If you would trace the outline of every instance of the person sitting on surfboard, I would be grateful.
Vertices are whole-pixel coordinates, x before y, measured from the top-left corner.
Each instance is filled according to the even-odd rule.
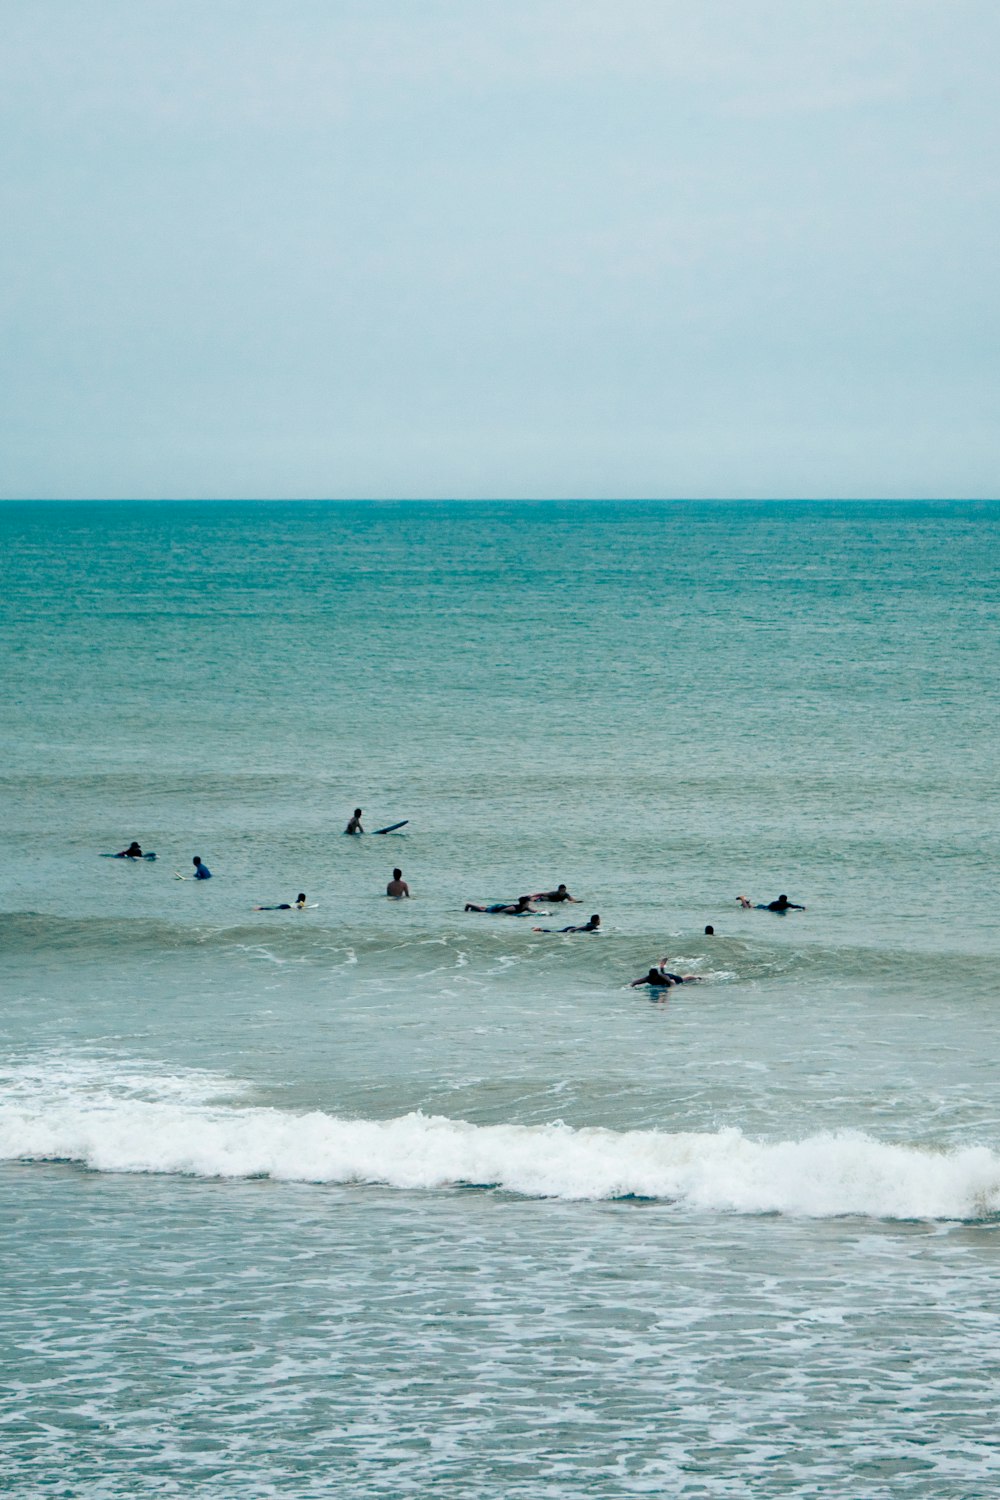
[[[143,852],[141,847],[137,841],[133,841],[127,849],[119,852],[115,857],[120,858],[143,858]]]
[[[411,894],[407,883],[402,877],[402,871],[398,867],[393,869],[393,878],[388,884],[386,890],[386,896],[395,899],[409,898]]]
[[[345,833],[350,835],[363,834],[364,830],[361,823],[362,812],[362,808],[356,808],[345,829]]]
[[[556,890],[538,893],[534,893],[531,898],[534,901],[544,901],[552,903],[558,903],[569,902],[577,904],[581,904],[578,898],[573,898],[568,891],[565,884],[561,883]]]
[[[789,902],[787,895],[781,894],[778,898],[766,904],[760,903],[754,904],[747,898],[741,895],[736,898],[739,904],[745,909],[769,910],[775,912],[785,912],[789,910],[807,910],[804,906]]]
[[[593,914],[586,924],[567,926],[561,929],[547,929],[539,927],[531,929],[536,932],[553,933],[572,933],[597,932],[600,928],[600,914]]]
[[[493,914],[504,914],[517,915],[536,914],[531,905],[533,898],[529,895],[521,895],[515,903],[498,903],[490,905],[475,904],[467,902],[464,907],[465,912],[473,912]]]
[[[306,905],[306,894],[300,892],[297,897],[295,903],[282,903],[277,905],[263,906],[257,906],[253,908],[256,911],[283,910],[298,909],[303,909]]]
[[[205,880],[213,878],[211,872],[201,859],[200,856],[194,856],[192,861],[194,866],[194,878],[198,880]]]
[[[630,987],[638,987],[646,985],[657,987],[670,987],[687,982],[700,982],[702,977],[697,975],[680,975],[669,972],[665,968],[666,959],[662,959],[657,967],[650,968],[647,974],[631,982]]]

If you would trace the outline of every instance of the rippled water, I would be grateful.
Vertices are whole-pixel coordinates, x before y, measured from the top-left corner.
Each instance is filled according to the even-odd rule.
[[[995,1493],[1000,1146],[995,868],[998,505],[6,506],[0,513],[4,663],[0,1186],[6,1214],[0,1323],[9,1357],[0,1409],[0,1480],[13,1494],[415,1495],[986,1496]],[[462,910],[563,881],[582,901],[538,923]],[[628,985],[662,955],[705,981],[663,994]],[[408,817],[399,835],[349,840],[340,831],[358,802],[370,827]],[[784,889],[809,909],[783,917],[737,907],[738,891],[765,902]],[[160,857],[141,866],[97,858],[137,837]],[[538,935],[598,911],[601,935]],[[396,905],[381,893],[399,863],[415,898]],[[254,913],[303,889],[315,908]],[[179,882],[197,851],[215,879]]]

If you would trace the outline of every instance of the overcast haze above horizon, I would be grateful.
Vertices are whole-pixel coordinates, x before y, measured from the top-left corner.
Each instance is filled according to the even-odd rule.
[[[3,325],[0,378],[4,498],[989,497],[998,495],[999,6],[992,0],[502,0],[212,0],[0,2],[6,44],[0,62]]]

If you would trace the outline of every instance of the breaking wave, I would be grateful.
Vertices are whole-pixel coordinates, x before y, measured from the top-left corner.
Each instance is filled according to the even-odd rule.
[[[29,1067],[7,1076],[0,1111],[0,1160],[23,1162],[70,1162],[100,1172],[182,1174],[206,1178],[258,1178],[328,1184],[379,1184],[413,1192],[475,1186],[537,1199],[596,1200],[635,1197],[673,1202],[701,1211],[819,1217],[854,1215],[892,1219],[977,1220],[1000,1214],[1000,1154],[983,1144],[947,1149],[884,1143],[860,1132],[820,1133],[796,1140],[763,1141],[733,1129],[705,1132],[571,1128],[558,1123],[481,1125],[417,1112],[386,1120],[345,1119],[322,1111],[303,1113],[239,1103],[240,1086],[205,1073],[164,1077],[131,1062],[110,1081],[77,1065]],[[233,1102],[213,1103],[224,1092]]]

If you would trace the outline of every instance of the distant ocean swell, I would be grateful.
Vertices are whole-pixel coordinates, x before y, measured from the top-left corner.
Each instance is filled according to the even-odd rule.
[[[889,1219],[983,1220],[1000,1213],[1000,1153],[981,1145],[941,1151],[885,1143],[855,1132],[825,1133],[791,1141],[761,1142],[733,1128],[713,1133],[571,1129],[560,1124],[483,1126],[415,1113],[383,1121],[341,1119],[322,1112],[303,1113],[205,1102],[214,1082],[205,1078],[165,1080],[148,1090],[140,1073],[113,1091],[76,1086],[69,1078],[49,1089],[41,1076],[25,1077],[0,1106],[0,1160],[23,1162],[71,1162],[101,1172],[173,1174],[212,1178],[255,1178],[334,1184],[380,1184],[411,1191],[472,1187],[497,1189],[524,1197],[591,1200],[637,1197],[674,1202],[701,1211],[817,1217],[852,1215]],[[140,1092],[155,1092],[155,1099],[135,1097]]]

